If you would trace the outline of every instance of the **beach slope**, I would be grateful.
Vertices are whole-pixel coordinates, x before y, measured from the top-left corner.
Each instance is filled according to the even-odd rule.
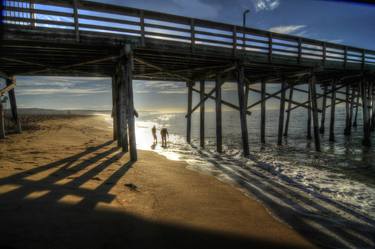
[[[23,134],[7,136],[6,140],[0,140],[0,248],[52,248],[56,249],[79,248],[219,248],[315,248],[309,242],[288,226],[274,219],[259,202],[244,195],[236,189],[209,176],[187,169],[185,162],[171,161],[155,153],[147,151],[139,151],[139,162],[130,163],[128,154],[123,154],[111,140],[112,136],[110,128],[102,116],[28,116]]]

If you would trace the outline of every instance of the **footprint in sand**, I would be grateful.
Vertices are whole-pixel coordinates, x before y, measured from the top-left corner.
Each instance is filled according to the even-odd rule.
[[[96,177],[92,178],[92,180],[98,181],[102,181],[99,177]]]
[[[131,183],[126,183],[128,184],[123,184],[132,191],[138,191],[138,188],[135,184]]]

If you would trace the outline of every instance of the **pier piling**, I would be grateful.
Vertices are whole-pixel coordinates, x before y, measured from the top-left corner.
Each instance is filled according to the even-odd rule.
[[[222,153],[222,111],[221,98],[222,100],[221,91],[222,79],[221,75],[217,75],[216,77],[215,86],[215,94],[216,106],[215,104],[216,110],[216,149],[218,153]]]
[[[282,88],[281,95],[280,103],[279,118],[278,135],[278,145],[282,145],[282,141],[284,125],[284,121],[285,105],[285,95],[286,90],[285,89],[286,84],[285,79],[283,79],[281,85],[281,90]]]
[[[365,78],[362,78],[360,86],[361,88],[362,103],[363,113],[363,140],[362,144],[365,146],[369,147],[371,144],[370,136],[369,117],[368,99],[367,92],[368,94],[367,90],[368,86],[367,81]]]
[[[266,86],[265,79],[262,79],[261,84],[261,129],[260,133],[261,143],[265,144],[265,134],[266,116]]]
[[[321,118],[320,133],[323,134],[324,134],[325,130],[325,126],[326,110],[327,93],[327,85],[324,85],[323,88],[323,93],[322,110]]]
[[[10,104],[12,116],[14,122],[16,126],[16,132],[18,133],[22,133],[21,122],[18,115],[17,105],[16,100],[15,91],[16,90],[12,89],[8,92]],[[9,86],[16,83],[16,79],[14,76],[9,78],[6,81],[6,85]]]
[[[245,101],[245,97],[244,90],[245,82],[244,67],[239,65],[238,70],[238,81],[237,85],[238,91],[238,98],[240,113],[241,134],[242,140],[243,154],[245,157],[249,156],[249,145],[248,139],[247,118],[246,109],[245,103],[248,101]]]
[[[311,130],[311,107],[312,109],[311,104],[311,88],[308,84],[308,106],[307,111],[308,115],[307,120],[307,139],[312,139]]]
[[[285,124],[284,132],[284,136],[287,137],[288,135],[289,125],[291,113],[292,103],[293,99],[294,85],[291,85],[289,92],[289,96],[287,116]]]
[[[333,80],[331,90],[332,88],[331,95],[331,104],[330,109],[331,107],[330,122],[329,140],[331,142],[333,142],[335,141],[334,127],[335,128],[335,115],[336,101],[336,90],[335,92],[337,80],[335,80],[337,79]]]
[[[321,151],[320,142],[319,128],[318,111],[317,99],[316,88],[316,77],[315,73],[313,73],[310,80],[309,85],[311,101],[312,113],[313,120],[314,138],[315,147],[316,151],[320,152]]]
[[[5,137],[5,124],[4,111],[3,104],[0,98],[0,139],[4,139]]]
[[[205,105],[204,101],[205,85],[205,80],[201,80],[200,83],[200,100],[202,104],[200,106],[200,147],[203,148],[205,147]]]
[[[191,81],[187,82],[188,91],[187,100],[188,104],[187,109],[187,113],[191,115],[188,115],[187,118],[187,124],[186,133],[187,131],[186,140],[189,145],[191,142],[191,129],[192,111],[192,93],[193,83],[194,82]]]

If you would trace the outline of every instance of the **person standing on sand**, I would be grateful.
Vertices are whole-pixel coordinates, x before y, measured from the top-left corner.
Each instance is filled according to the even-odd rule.
[[[152,133],[154,140],[154,144],[157,144],[157,138],[156,131],[156,127],[155,124],[152,128]]]
[[[167,146],[167,136],[169,139],[169,134],[167,128],[162,128],[160,134],[161,132],[162,143],[162,147],[166,148]]]

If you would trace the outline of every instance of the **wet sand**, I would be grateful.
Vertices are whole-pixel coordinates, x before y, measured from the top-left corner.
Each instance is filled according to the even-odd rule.
[[[147,151],[139,151],[139,161],[133,164],[129,162],[129,157],[116,148],[116,143],[111,141],[112,133],[102,116],[29,116],[22,135],[10,135],[0,143],[0,248],[62,248],[199,248],[314,248],[311,244],[288,226],[274,219],[261,204],[254,199],[246,197],[238,190],[211,177],[187,169],[184,162],[171,161],[155,153]]]

